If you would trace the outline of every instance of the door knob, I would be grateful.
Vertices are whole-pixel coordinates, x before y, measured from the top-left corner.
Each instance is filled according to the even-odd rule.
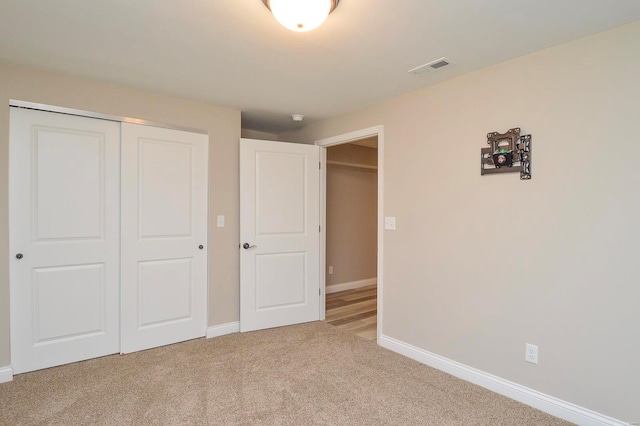
[[[199,245],[198,247],[201,251],[204,247],[203,245]]]
[[[21,259],[23,258],[23,254],[22,253],[18,253],[17,255],[16,253],[16,258],[20,260]]]
[[[246,250],[247,249],[253,248],[258,246],[255,245],[249,245],[249,243],[244,243],[242,247]]]

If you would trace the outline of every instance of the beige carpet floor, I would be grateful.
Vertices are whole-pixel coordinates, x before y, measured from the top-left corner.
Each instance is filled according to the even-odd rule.
[[[242,334],[235,334],[207,340],[201,339],[122,356],[115,355],[16,376],[12,382],[0,384],[0,423],[9,425],[348,425],[559,425],[567,423],[529,407],[448,375],[382,348],[371,342],[324,323],[312,323]]]

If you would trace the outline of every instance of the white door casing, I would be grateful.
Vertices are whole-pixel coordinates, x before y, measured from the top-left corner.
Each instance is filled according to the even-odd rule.
[[[122,259],[121,270],[121,352],[127,353],[204,336],[206,331],[207,293],[207,258],[208,136],[176,130],[122,123],[122,209],[121,240]]]
[[[240,276],[240,326],[241,332],[319,320],[319,203],[319,150],[318,146],[247,139],[240,139],[240,233],[241,237],[240,258],[241,267]]]
[[[13,258],[10,263],[11,349],[13,370],[15,374],[115,353],[119,350],[119,160],[120,125],[116,122],[16,108],[10,108],[10,247]]]

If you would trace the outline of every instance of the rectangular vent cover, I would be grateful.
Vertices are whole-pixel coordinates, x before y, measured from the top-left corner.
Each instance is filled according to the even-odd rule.
[[[448,66],[455,63],[447,58],[443,57],[443,58],[438,59],[429,63],[422,65],[413,69],[409,70],[409,73],[412,73],[416,75],[419,75],[434,71]]]

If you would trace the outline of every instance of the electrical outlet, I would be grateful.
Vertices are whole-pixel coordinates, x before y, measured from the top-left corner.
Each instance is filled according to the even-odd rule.
[[[525,361],[535,364],[538,364],[538,346],[531,344],[526,343],[525,348]]]
[[[225,216],[223,215],[218,215],[217,218],[217,227],[221,227],[220,228],[225,226]]]
[[[329,266],[328,269],[328,274],[333,274],[334,272],[334,268],[333,266]]]

